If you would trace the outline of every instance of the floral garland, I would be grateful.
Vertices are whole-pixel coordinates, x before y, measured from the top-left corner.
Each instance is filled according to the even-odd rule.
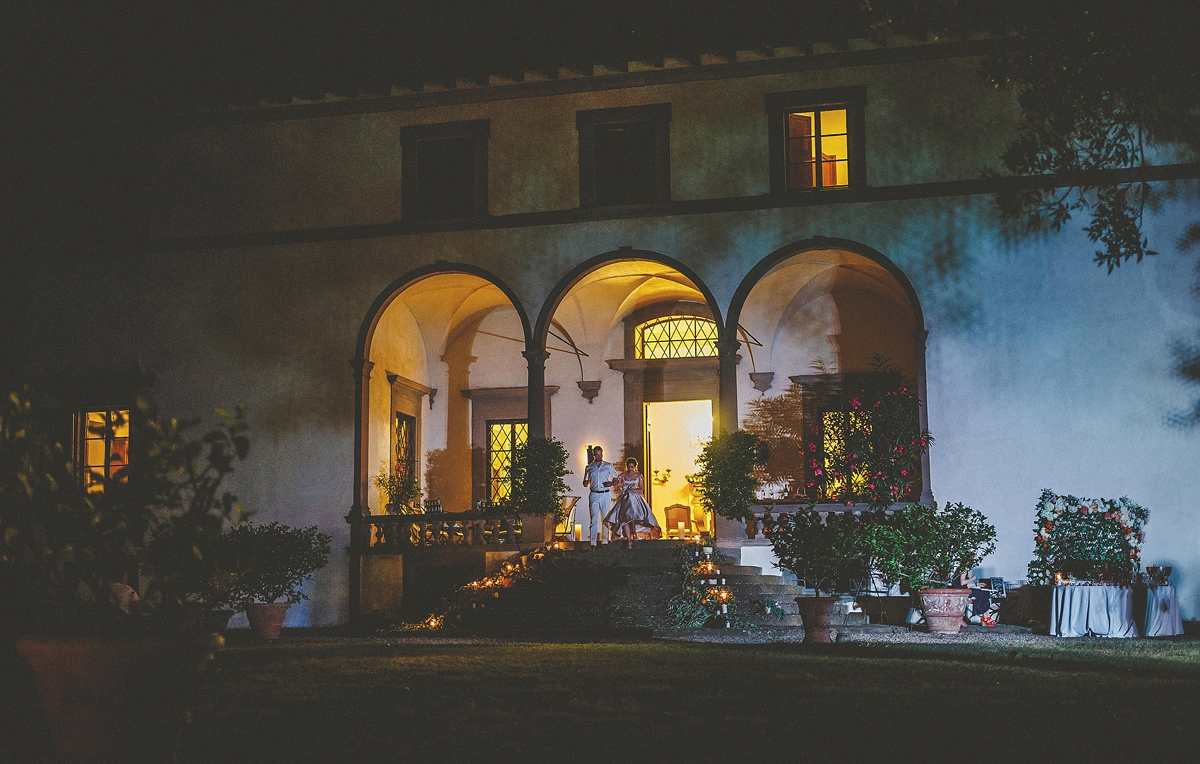
[[[1149,517],[1149,511],[1125,497],[1118,499],[1083,499],[1068,495],[1058,495],[1044,488],[1037,506],[1035,524],[1035,541],[1034,558],[1028,565],[1030,582],[1045,584],[1062,579],[1091,580],[1126,583],[1140,567],[1140,554],[1145,535],[1142,529]]]

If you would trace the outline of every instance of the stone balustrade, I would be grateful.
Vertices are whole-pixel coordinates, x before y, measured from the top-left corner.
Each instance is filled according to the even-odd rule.
[[[499,547],[518,544],[522,542],[523,530],[521,518],[514,514],[503,515],[490,513],[468,512],[464,513],[436,513],[401,515],[364,515],[357,523],[365,527],[365,534],[354,534],[363,541],[364,546],[377,553],[399,553],[416,548],[438,548]]]

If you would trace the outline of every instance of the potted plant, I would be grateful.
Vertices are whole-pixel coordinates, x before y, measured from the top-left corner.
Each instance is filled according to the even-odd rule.
[[[961,626],[969,593],[966,588],[955,588],[961,576],[980,564],[995,548],[996,531],[983,514],[959,502],[943,506],[914,504],[903,507],[884,521],[886,529],[872,534],[873,544],[871,548],[873,564],[885,581],[897,581],[919,595],[926,622],[931,632],[956,633]]]
[[[194,440],[185,435],[194,422],[158,417],[152,404],[142,398],[135,409],[107,414],[101,427],[129,445],[128,463],[95,483],[92,492],[85,491],[65,448],[47,433],[46,420],[25,393],[9,395],[0,405],[0,601],[4,614],[0,650],[19,652],[30,665],[55,751],[60,762],[163,760],[173,748],[184,723],[188,688],[214,643],[175,636],[168,599],[172,575],[146,564],[147,539],[185,517],[207,528],[220,523],[222,500],[210,501],[235,460],[245,457],[244,408],[227,417],[224,426]],[[210,492],[196,491],[202,483]]]
[[[759,485],[755,469],[766,463],[769,455],[766,443],[756,435],[741,430],[717,435],[706,443],[696,462],[698,470],[691,478],[697,497],[704,509],[729,520],[745,521],[747,538],[754,538],[756,534],[754,515],[751,506],[757,501],[756,492]]]
[[[230,596],[246,613],[255,635],[269,639],[277,639],[289,606],[306,598],[301,585],[326,564],[330,551],[331,537],[318,531],[317,527],[293,528],[276,522],[264,525],[244,524],[228,532],[229,555],[235,571]]]
[[[376,487],[383,493],[385,500],[385,511],[389,514],[411,514],[419,512],[419,503],[423,493],[415,476],[407,474],[405,470],[401,469],[396,471],[389,470],[385,460],[374,480]]]
[[[804,642],[829,642],[831,614],[839,595],[852,593],[862,588],[870,573],[869,554],[863,522],[851,513],[828,513],[824,521],[812,504],[794,512],[782,514],[766,533],[781,567],[790,571],[816,592],[814,596],[796,598],[805,631]]]
[[[512,489],[505,505],[521,515],[523,542],[541,544],[550,542],[556,524],[563,519],[563,497],[569,490],[563,478],[572,472],[567,467],[568,454],[562,443],[554,438],[530,438],[526,443],[517,447],[512,464]]]

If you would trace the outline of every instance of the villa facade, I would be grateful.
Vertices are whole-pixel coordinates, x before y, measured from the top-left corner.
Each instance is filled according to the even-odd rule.
[[[420,477],[425,499],[458,516],[505,499],[513,448],[529,436],[554,436],[571,452],[571,492],[580,496],[586,445],[642,461],[655,513],[670,533],[683,506],[689,530],[710,528],[686,479],[702,442],[718,430],[738,429],[756,398],[782,394],[793,378],[870,373],[881,356],[917,384],[936,443],[924,463],[917,500],[962,501],[985,512],[999,530],[999,547],[982,572],[1020,580],[1032,548],[1033,508],[1042,487],[1088,496],[1128,496],[1151,509],[1145,562],[1174,565],[1186,618],[1200,615],[1200,490],[1192,479],[1200,438],[1168,423],[1188,392],[1170,374],[1171,346],[1198,322],[1183,255],[1165,255],[1107,276],[1090,265],[1091,246],[1078,230],[1011,242],[997,220],[992,195],[1003,181],[981,177],[996,165],[1015,124],[1014,94],[986,87],[977,69],[992,40],[872,46],[863,41],[521,73],[395,89],[391,95],[338,98],[182,115],[164,139],[146,149],[155,166],[151,245],[79,268],[49,257],[31,306],[37,377],[74,379],[66,399],[83,413],[123,408],[148,387],[166,411],[186,416],[246,401],[255,422],[252,458],[235,474],[235,490],[260,519],[319,526],[345,550],[321,573],[290,623],[326,624],[397,608],[412,580],[401,555],[363,552],[388,540],[369,519],[385,513],[374,476],[399,470]],[[1194,209],[1177,200],[1148,219],[1147,232],[1168,239]],[[457,529],[490,549],[514,530],[498,524]]]

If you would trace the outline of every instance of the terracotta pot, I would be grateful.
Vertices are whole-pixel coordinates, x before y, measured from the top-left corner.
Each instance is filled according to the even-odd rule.
[[[814,596],[795,598],[805,633],[803,643],[827,643],[832,641],[830,635],[830,627],[832,612],[839,597],[829,597]]]
[[[187,703],[204,652],[184,640],[131,639],[33,638],[19,640],[17,649],[32,666],[45,718],[59,762],[172,762],[177,743],[185,724]]]
[[[931,633],[957,633],[960,629],[970,593],[968,589],[927,589],[919,591],[926,623]]]
[[[280,635],[282,625],[290,605],[289,603],[250,603],[245,606],[245,611],[253,633],[260,638],[271,639],[277,639]]]
[[[757,518],[752,518],[745,521],[745,534],[747,539],[755,539],[757,535],[758,523]]]

